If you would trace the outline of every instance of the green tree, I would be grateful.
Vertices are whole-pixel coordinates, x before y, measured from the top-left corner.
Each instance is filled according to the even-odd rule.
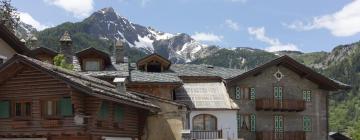
[[[11,5],[11,0],[1,0],[0,3],[0,23],[6,26],[9,30],[14,31],[17,27],[19,23],[20,18],[19,17],[18,12],[17,14],[17,9]]]
[[[65,60],[65,56],[62,54],[58,54],[58,55],[54,57],[54,65],[59,66],[66,69],[70,70],[74,70],[73,69],[74,66],[71,64],[67,64]]]

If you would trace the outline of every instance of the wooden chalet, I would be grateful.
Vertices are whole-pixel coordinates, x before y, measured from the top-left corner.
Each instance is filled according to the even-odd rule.
[[[67,70],[21,55],[17,55],[0,67],[0,139],[7,139],[26,138],[37,139],[60,140],[94,140],[118,138],[131,140],[138,139],[142,136],[145,120],[148,114],[159,110],[158,106],[154,105],[148,101],[135,95],[136,93],[116,90],[116,86],[102,80]]]
[[[55,51],[51,49],[44,47],[37,47],[39,48],[32,49],[31,52],[32,57],[34,58],[42,61],[45,62],[52,64],[53,64],[53,60],[54,58],[58,53]]]

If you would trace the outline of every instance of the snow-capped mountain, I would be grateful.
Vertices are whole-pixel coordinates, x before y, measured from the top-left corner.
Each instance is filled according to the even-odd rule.
[[[173,61],[181,63],[185,62],[189,62],[197,58],[198,54],[202,49],[207,48],[207,45],[204,45],[191,38],[192,37],[184,33],[178,34],[174,34],[170,33],[162,32],[150,27],[145,27],[141,25],[130,22],[128,19],[116,13],[112,7],[102,9],[94,13],[89,17],[82,22],[87,25],[87,31],[90,35],[98,37],[99,39],[112,41],[113,40],[120,39],[127,43],[130,47],[134,47],[139,49],[146,53],[159,53],[164,56],[166,56]]]

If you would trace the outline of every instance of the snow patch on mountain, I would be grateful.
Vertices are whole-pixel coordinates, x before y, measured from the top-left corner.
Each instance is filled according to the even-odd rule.
[[[150,53],[154,53],[154,49],[153,44],[154,40],[151,39],[147,36],[142,37],[139,35],[138,34],[138,39],[139,41],[134,42],[134,46],[138,48],[140,48],[150,52]]]

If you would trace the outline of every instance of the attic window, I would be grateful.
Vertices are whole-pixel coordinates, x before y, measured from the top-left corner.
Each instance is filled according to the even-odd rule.
[[[86,61],[85,62],[85,71],[99,71],[100,69],[100,61],[96,60],[88,60]]]
[[[162,67],[161,63],[160,63],[157,61],[151,61],[153,62],[149,62],[146,67],[147,72],[161,72],[162,71]]]

